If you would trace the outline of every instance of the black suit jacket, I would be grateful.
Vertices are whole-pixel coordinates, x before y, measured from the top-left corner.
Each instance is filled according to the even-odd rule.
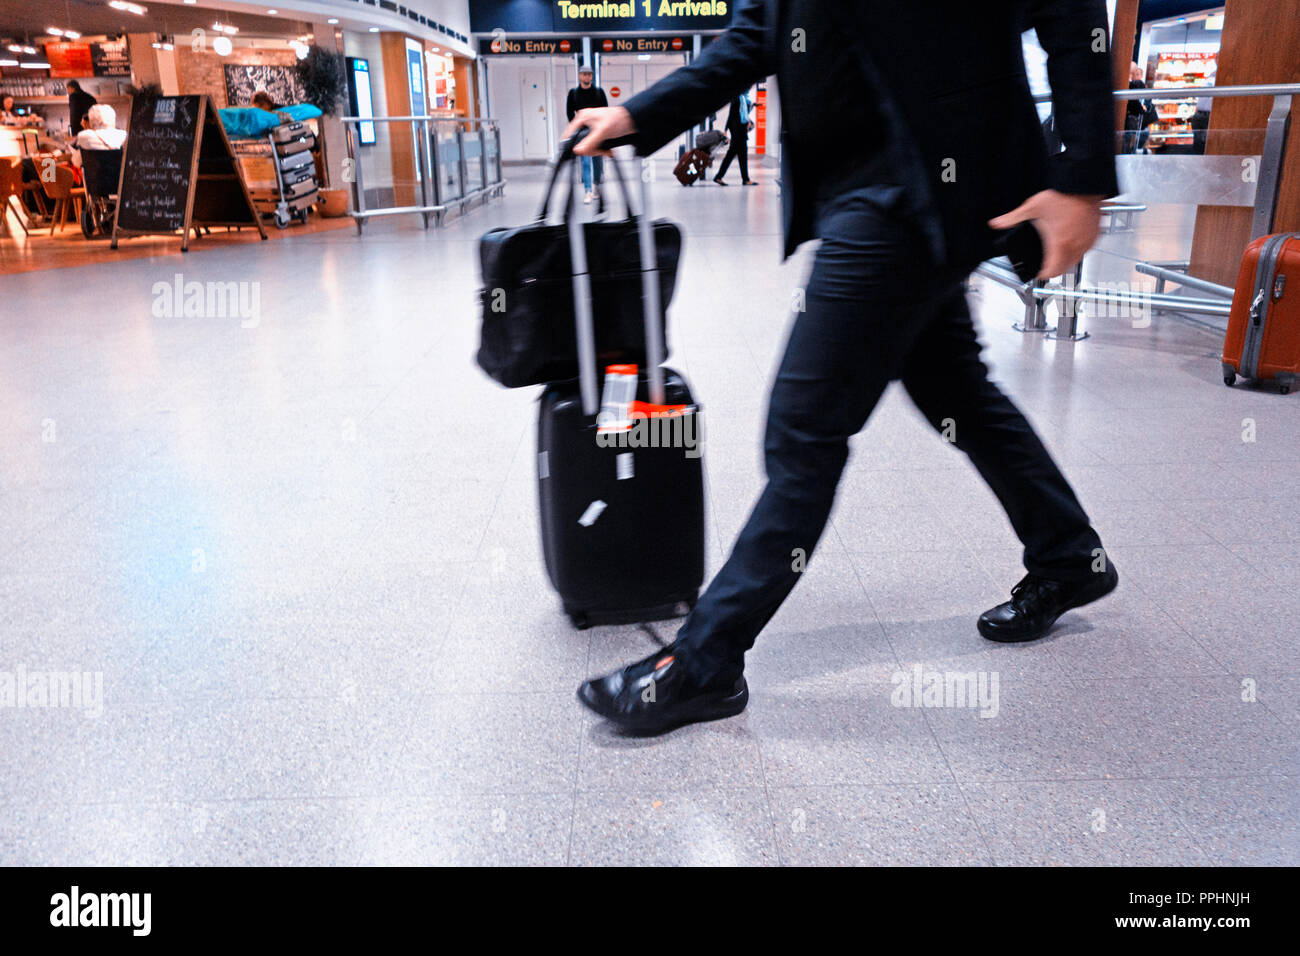
[[[92,106],[97,105],[97,98],[83,90],[69,93],[70,123],[70,133],[73,138],[82,130],[81,123],[83,118]]]
[[[986,0],[980,3],[927,3],[922,0],[831,0],[854,27],[849,33],[885,134],[881,140],[890,179],[904,187],[902,203],[923,229],[939,262],[968,268],[993,255],[993,234],[986,221],[1016,207],[1029,195],[1048,187],[1067,193],[1110,196],[1116,194],[1110,61],[1104,0]],[[779,73],[778,45],[792,41],[783,32],[785,0],[746,0],[735,12],[732,26],[689,65],[672,73],[625,104],[637,127],[636,145],[641,154],[653,152],[757,81],[776,73],[783,112],[802,109],[801,92]],[[855,148],[852,129],[829,130],[820,144],[794,142],[782,132],[782,188],[786,255],[812,236],[812,175],[803,156],[814,150]],[[1026,77],[1020,34],[1032,26],[1047,53],[1057,127],[1066,150],[1049,159]]]

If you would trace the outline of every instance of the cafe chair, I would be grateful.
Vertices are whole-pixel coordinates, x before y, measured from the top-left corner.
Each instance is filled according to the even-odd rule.
[[[18,199],[16,217],[24,233],[28,234],[26,211],[23,207],[21,198],[23,193],[22,172],[22,161],[20,157],[2,157],[0,161],[0,205],[0,223],[8,231],[8,214],[13,209],[12,200]]]
[[[50,226],[51,236],[70,220],[74,222],[79,220],[85,196],[85,189],[75,185],[75,175],[71,167],[60,164],[54,166],[55,177],[53,182],[41,180],[46,196],[55,203]]]

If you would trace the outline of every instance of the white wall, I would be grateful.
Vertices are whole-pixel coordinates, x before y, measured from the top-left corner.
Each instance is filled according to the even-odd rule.
[[[555,133],[564,127],[562,123],[557,127],[557,118],[563,121],[563,92],[559,93],[559,107],[556,106],[556,93],[551,67],[553,58],[549,57],[488,57],[480,60],[480,68],[487,64],[488,114],[500,122],[502,159],[506,161],[536,160],[543,157],[525,157],[524,151],[523,122],[521,92],[522,73],[526,70],[543,70],[546,84],[544,103],[548,106],[549,124],[552,131],[546,154],[553,154],[557,140]]]
[[[366,58],[369,65],[374,116],[382,116],[388,114],[384,84],[384,71],[379,33],[343,31],[343,51],[345,56]],[[359,147],[362,183],[365,189],[388,188],[393,186],[392,165],[390,159],[391,141],[387,123],[376,123],[376,143],[371,146]]]
[[[567,122],[565,107],[568,90],[577,83],[573,56],[541,57],[485,57],[480,60],[480,69],[486,66],[488,104],[487,112],[501,122],[502,156],[505,162],[536,158],[524,156],[522,106],[520,96],[521,72],[526,69],[544,68],[548,84],[546,100],[549,114],[550,136],[548,153],[553,154]],[[616,105],[629,99],[684,63],[684,56],[657,56],[651,61],[639,61],[636,56],[602,58],[602,86],[608,91],[617,84],[622,96],[610,102]],[[685,143],[684,135],[664,149],[663,156],[676,155],[678,145]],[[725,115],[719,114],[718,123],[725,122]]]
[[[347,0],[296,0],[292,5],[293,13],[311,22],[324,22],[330,17],[338,18],[342,30],[363,33],[371,26],[377,26],[386,31],[402,31],[418,38],[428,39],[461,53],[471,53],[472,43],[462,43],[396,12]],[[470,36],[469,0],[400,0],[400,4],[465,36]],[[270,4],[264,0],[216,0],[202,5],[262,14]]]

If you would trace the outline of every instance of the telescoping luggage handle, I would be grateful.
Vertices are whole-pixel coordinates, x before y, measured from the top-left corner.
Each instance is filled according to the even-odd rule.
[[[584,415],[595,416],[599,408],[592,297],[584,228],[577,211],[578,171],[572,148],[585,131],[581,131],[572,141],[564,143],[543,204],[540,217],[545,218],[560,165],[571,162],[570,187],[565,217],[570,247],[579,371],[580,393]],[[663,329],[659,321],[661,300],[653,228],[648,215],[648,185],[641,176],[641,215],[634,213],[627,184],[616,158],[609,157],[628,208],[628,216],[636,222],[641,265],[643,318],[645,326],[651,403],[664,404],[666,400],[662,364],[664,357]]]

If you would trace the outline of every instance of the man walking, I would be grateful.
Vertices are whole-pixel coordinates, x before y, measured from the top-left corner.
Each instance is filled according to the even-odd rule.
[[[749,186],[758,185],[748,176],[748,134],[752,124],[750,117],[750,106],[747,93],[741,93],[731,101],[726,126],[730,139],[730,147],[714,179],[715,183],[725,186],[724,177],[733,159],[738,160],[743,185]]]
[[[727,561],[667,649],[579,688],[582,703],[623,728],[648,733],[739,713],[748,701],[743,655],[799,579],[797,556],[811,554],[827,522],[851,437],[863,427],[888,383],[898,379],[935,429],[945,429],[994,491],[1024,546],[1025,575],[1005,602],[979,616],[978,631],[989,640],[1018,643],[1043,637],[1061,614],[1110,593],[1119,579],[1079,501],[1026,419],[988,377],[961,284],[976,264],[993,255],[997,232],[1030,221],[1043,238],[1042,278],[1070,270],[1097,237],[1100,199],[1116,193],[1106,11],[1103,0],[1020,0],[948,5],[827,2],[823,0],[747,0],[736,12],[732,27],[693,61],[620,107],[580,112],[571,127],[592,130],[576,151],[591,156],[603,142],[628,136],[647,155],[766,75],[777,74],[783,111],[782,188],[786,255],[808,238],[822,241],[771,393],[765,439],[766,485]],[[1019,35],[1031,26],[1045,49],[1062,152],[1048,158],[1025,73]]]
[[[566,102],[566,114],[571,124],[579,110],[607,107],[608,103],[605,92],[594,84],[594,73],[590,66],[584,65],[579,70],[579,86],[569,89]],[[603,174],[603,159],[599,156],[581,156],[581,171],[585,192],[584,203],[591,204],[594,194],[598,196]]]

